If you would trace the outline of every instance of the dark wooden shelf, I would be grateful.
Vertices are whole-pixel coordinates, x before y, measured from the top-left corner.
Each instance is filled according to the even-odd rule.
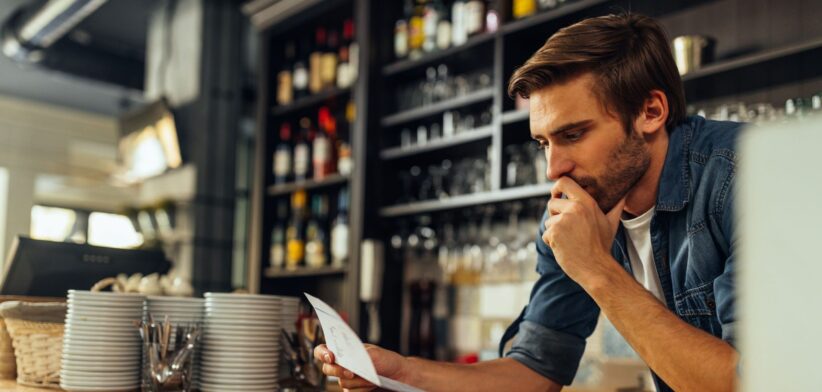
[[[466,95],[417,108],[404,111],[384,117],[381,122],[382,127],[388,127],[422,118],[441,112],[452,109],[458,108],[493,98],[494,92],[494,88],[491,87],[475,91]]]
[[[342,89],[334,88],[329,90],[310,96],[299,99],[288,105],[276,106],[271,109],[271,114],[275,116],[281,116],[303,109],[318,105],[329,99],[330,99],[350,93],[350,88]]]
[[[298,277],[313,277],[335,275],[344,275],[347,271],[345,267],[335,267],[327,266],[329,267],[312,268],[304,267],[294,270],[266,268],[264,272],[265,277],[271,279],[297,278]]]
[[[395,217],[418,214],[450,209],[469,207],[478,205],[496,203],[542,196],[549,197],[553,183],[547,184],[531,185],[486,192],[457,196],[441,200],[434,200],[417,202],[380,208],[380,216],[385,217]]]
[[[392,76],[454,55],[458,53],[480,45],[484,43],[492,41],[497,35],[496,33],[484,33],[470,38],[463,44],[461,45],[423,55],[421,58],[400,60],[383,67],[382,72],[383,76]]]
[[[739,57],[720,61],[703,67],[687,74],[682,77],[683,82],[687,82],[696,80],[710,76],[751,66],[817,49],[822,48],[822,38],[817,38],[808,41],[792,44]]]
[[[507,35],[525,30],[531,27],[539,25],[561,17],[575,13],[601,4],[607,3],[612,0],[582,0],[564,4],[556,9],[541,12],[531,16],[504,24],[501,29],[503,35]]]
[[[503,124],[507,125],[508,124],[525,121],[529,121],[529,110],[512,110],[503,113],[501,119]]]
[[[269,196],[278,196],[292,193],[300,189],[309,190],[333,186],[345,183],[349,180],[348,176],[338,175],[340,174],[335,174],[320,180],[309,180],[268,186],[267,192]]]
[[[440,139],[429,142],[421,146],[415,146],[408,148],[396,147],[384,149],[380,153],[380,157],[384,160],[389,160],[412,156],[428,152],[465,144],[484,139],[490,138],[493,133],[493,127],[489,125],[471,130],[468,130],[447,139]]]

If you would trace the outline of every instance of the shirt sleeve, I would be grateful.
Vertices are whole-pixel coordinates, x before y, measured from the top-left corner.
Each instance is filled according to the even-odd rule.
[[[578,368],[585,346],[585,340],[594,331],[599,315],[599,309],[591,297],[575,282],[564,273],[557,263],[549,246],[543,242],[544,225],[547,215],[547,210],[542,218],[536,241],[538,254],[537,271],[540,275],[531,293],[530,300],[519,322],[519,331],[507,355],[538,373],[563,385],[571,384]]]

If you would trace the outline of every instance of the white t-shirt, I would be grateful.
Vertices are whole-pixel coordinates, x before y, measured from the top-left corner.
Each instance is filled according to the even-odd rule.
[[[622,224],[626,230],[628,236],[627,241],[628,254],[635,279],[658,299],[665,303],[664,295],[662,290],[660,281],[654,261],[650,232],[651,221],[654,215],[655,208],[653,207],[641,215],[629,220],[622,220]]]

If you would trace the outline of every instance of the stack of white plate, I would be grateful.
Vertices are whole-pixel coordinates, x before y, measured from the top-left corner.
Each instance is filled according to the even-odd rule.
[[[157,322],[164,321],[166,316],[168,316],[168,321],[175,327],[185,327],[194,324],[201,324],[204,319],[204,299],[200,298],[166,297],[162,296],[148,296],[143,307],[145,320],[148,320],[149,315]],[[199,349],[194,352],[192,359],[193,363],[192,370],[192,389],[199,389]],[[169,348],[174,349],[177,342],[172,342]],[[143,361],[144,367],[148,366],[144,356]]]
[[[251,392],[274,391],[278,389],[278,373],[281,350],[282,297],[257,295],[205,293],[205,308],[206,312],[201,361],[201,376],[200,389],[205,392],[220,391],[246,391]]]
[[[61,388],[68,391],[125,391],[137,389],[140,385],[140,363],[142,342],[134,322],[141,320],[144,297],[141,295],[68,290],[68,307],[65,325],[61,369]]]
[[[290,333],[296,333],[297,331],[296,326],[299,316],[300,297],[281,296],[283,305],[282,306],[282,312],[284,323],[283,329]]]

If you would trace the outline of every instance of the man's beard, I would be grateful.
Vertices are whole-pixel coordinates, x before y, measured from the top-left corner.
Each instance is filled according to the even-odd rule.
[[[602,178],[598,179],[594,177],[570,177],[588,192],[596,201],[603,212],[608,213],[638,182],[645,173],[650,165],[650,155],[646,148],[644,139],[632,129],[623,142],[612,151],[609,157],[610,169],[606,171]]]

